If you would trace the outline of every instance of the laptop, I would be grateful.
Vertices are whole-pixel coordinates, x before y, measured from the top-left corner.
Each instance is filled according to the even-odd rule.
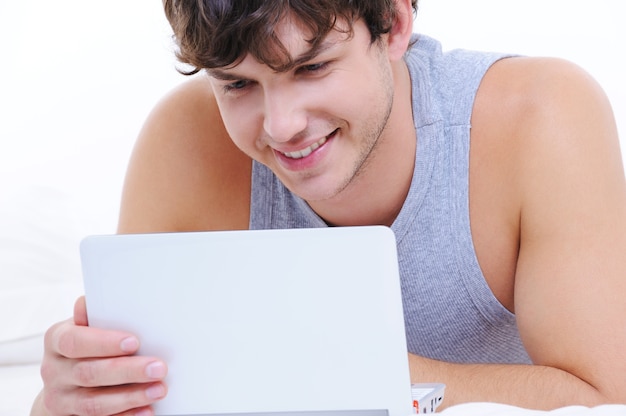
[[[157,415],[232,415],[407,416],[415,412],[411,392],[395,238],[390,228],[379,226],[306,229],[196,232],[89,236],[81,242],[81,257],[89,323],[95,327],[124,330],[137,334],[142,342],[139,354],[160,357],[168,363],[168,396],[153,407]]]

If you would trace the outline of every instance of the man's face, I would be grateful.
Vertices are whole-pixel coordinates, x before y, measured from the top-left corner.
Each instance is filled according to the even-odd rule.
[[[211,82],[225,126],[235,144],[250,157],[268,166],[289,189],[307,201],[324,201],[336,197],[353,184],[367,167],[368,161],[376,152],[377,144],[390,115],[393,99],[393,82],[390,63],[383,42],[371,44],[369,31],[361,20],[354,24],[354,37],[349,37],[340,31],[331,31],[316,56],[285,72],[277,72],[248,55],[237,66],[209,71]],[[310,45],[305,41],[309,36],[297,22],[285,19],[278,28],[278,36],[295,60],[309,51]]]

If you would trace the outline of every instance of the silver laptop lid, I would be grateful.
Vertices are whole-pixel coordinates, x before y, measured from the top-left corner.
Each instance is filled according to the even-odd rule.
[[[168,362],[168,396],[154,407],[157,415],[188,415],[323,412],[355,412],[372,415],[406,416],[412,412],[409,374],[395,240],[390,228],[375,226],[309,229],[91,236],[82,241],[81,251],[87,307],[90,325],[131,331],[141,338],[141,354],[161,357]]]

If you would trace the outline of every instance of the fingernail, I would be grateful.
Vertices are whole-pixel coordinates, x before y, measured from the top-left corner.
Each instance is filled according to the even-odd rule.
[[[138,349],[139,345],[139,343],[136,337],[128,337],[124,339],[120,342],[120,347],[123,352],[134,352]]]
[[[164,378],[167,372],[166,366],[161,361],[156,361],[151,363],[146,366],[146,371],[145,371],[147,376],[153,379],[160,379]]]
[[[154,400],[159,399],[165,396],[165,389],[163,385],[157,384],[146,389],[145,393],[148,398]]]

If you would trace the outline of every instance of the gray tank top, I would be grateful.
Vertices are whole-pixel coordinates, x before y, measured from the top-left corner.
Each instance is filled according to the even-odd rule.
[[[413,111],[418,140],[413,178],[408,196],[392,227],[397,241],[408,350],[422,356],[452,362],[475,363],[531,363],[520,340],[515,317],[498,302],[485,281],[477,260],[470,232],[468,192],[470,118],[476,92],[482,78],[489,67],[505,55],[459,50],[442,53],[439,42],[420,34],[405,57],[412,83]],[[325,222],[301,199],[288,191],[269,169],[255,161],[253,171],[250,229],[326,227]]]

